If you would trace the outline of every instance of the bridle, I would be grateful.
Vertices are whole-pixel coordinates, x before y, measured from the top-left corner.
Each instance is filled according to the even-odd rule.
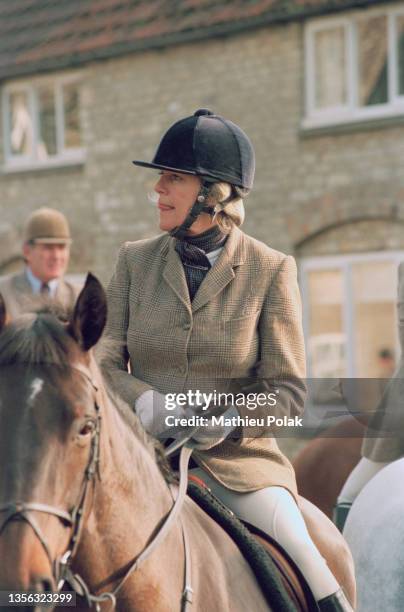
[[[99,469],[101,420],[100,408],[96,398],[96,394],[98,390],[89,373],[80,363],[71,368],[78,371],[90,382],[95,392],[94,404],[96,416],[95,427],[92,437],[89,457],[77,503],[70,512],[47,504],[35,502],[12,501],[0,504],[0,514],[6,513],[0,524],[0,537],[8,523],[15,521],[25,521],[31,527],[41,544],[53,569],[53,575],[59,590],[63,585],[64,579],[64,571],[70,560],[76,552],[83,523],[84,513],[84,508],[90,484],[95,481],[96,473],[100,477]],[[71,534],[66,551],[56,559],[52,559],[50,548],[40,527],[33,515],[32,512],[40,512],[57,517],[66,526],[71,527]]]
[[[167,456],[181,447],[180,464],[180,479],[176,499],[172,489],[170,490],[174,503],[153,538],[135,559],[113,590],[97,595],[93,594],[83,578],[72,571],[71,564],[78,547],[84,519],[84,510],[91,482],[95,487],[96,475],[101,481],[100,462],[101,411],[97,398],[98,388],[94,382],[89,371],[82,364],[77,363],[70,368],[76,370],[88,380],[95,391],[94,404],[96,415],[96,421],[91,443],[89,458],[85,471],[82,485],[77,503],[70,512],[47,504],[35,502],[10,501],[0,505],[0,516],[6,513],[0,524],[0,537],[8,524],[13,521],[25,521],[31,527],[44,549],[53,571],[53,576],[59,592],[66,582],[79,596],[84,597],[89,608],[94,604],[98,612],[101,604],[110,601],[111,609],[115,608],[117,595],[129,577],[149,556],[166,536],[180,511],[186,496],[188,463],[193,449],[189,442],[194,430],[179,442],[175,442],[166,452]],[[53,561],[50,548],[32,512],[40,512],[57,517],[65,525],[71,528],[71,534],[66,551]],[[181,522],[185,556],[184,587],[181,599],[183,612],[187,612],[192,601],[190,550],[184,526]]]

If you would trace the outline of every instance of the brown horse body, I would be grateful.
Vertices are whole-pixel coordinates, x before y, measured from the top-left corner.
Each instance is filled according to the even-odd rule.
[[[56,590],[53,562],[73,547],[72,570],[80,574],[93,593],[112,592],[134,561],[155,536],[173,504],[170,489],[158,465],[155,448],[128,407],[112,401],[90,351],[101,335],[105,321],[105,297],[97,281],[91,277],[79,298],[72,318],[65,325],[48,314],[27,316],[10,325],[6,323],[0,300],[0,490],[0,590]],[[271,610],[260,589],[250,568],[230,537],[187,497],[181,512],[181,520],[176,520],[162,543],[138,569],[132,573],[117,595],[116,609],[126,612],[179,612],[184,585],[184,553],[182,524],[188,536],[192,565],[193,611],[225,610],[258,612]],[[83,513],[76,544],[72,544],[71,508],[79,508],[81,501]],[[107,600],[100,609],[109,611],[111,603]],[[354,597],[348,583],[348,596]],[[32,504],[43,504],[40,510]]]
[[[115,433],[104,439],[101,457],[103,487],[96,487],[92,513],[83,532],[75,567],[96,592],[108,590],[136,556],[143,550],[170,509],[173,503],[168,487],[158,467],[149,443],[147,448],[144,440],[134,439],[132,428],[122,421],[117,411],[109,409],[106,415],[105,431]],[[180,516],[189,537],[193,560],[192,584],[195,610],[227,609],[229,598],[233,610],[246,610],[251,599],[256,610],[268,610],[268,606],[249,567],[231,539],[187,498]],[[120,596],[118,609],[140,611],[179,611],[184,584],[184,558],[181,528],[176,522],[164,542],[128,581]]]
[[[365,426],[353,417],[346,419],[328,430],[319,437],[312,440],[300,451],[293,461],[299,493],[320,509],[330,518],[338,495],[343,485],[360,458],[360,452]]]
[[[354,562],[348,545],[339,531],[327,516],[316,506],[306,499],[300,496],[299,501],[300,508],[310,535],[315,544],[322,555],[326,560],[329,567],[338,582],[343,588],[352,606],[355,608],[356,600],[356,586]]]

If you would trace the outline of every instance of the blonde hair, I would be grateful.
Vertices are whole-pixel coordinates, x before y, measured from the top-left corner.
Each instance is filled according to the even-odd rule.
[[[207,203],[215,208],[215,212],[214,219],[224,233],[229,233],[234,225],[241,226],[245,217],[245,212],[243,198],[248,194],[249,190],[237,187],[224,182],[219,182],[213,184],[210,190]]]

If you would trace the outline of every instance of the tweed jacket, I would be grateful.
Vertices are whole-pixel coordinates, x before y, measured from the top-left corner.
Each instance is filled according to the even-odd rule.
[[[399,265],[398,277],[397,321],[401,354],[398,365],[394,374],[387,386],[374,416],[371,420],[365,435],[362,447],[362,456],[377,462],[391,462],[404,456],[404,360],[403,356],[404,346],[404,262]]]
[[[121,349],[108,365],[117,392],[134,408],[136,399],[146,390],[155,389],[162,393],[179,393],[190,389],[226,391],[234,382],[255,372],[258,381],[277,385],[281,399],[273,410],[282,415],[298,415],[302,411],[305,393],[305,361],[301,317],[301,306],[294,259],[270,248],[237,229],[233,228],[218,259],[208,272],[191,303],[182,262],[174,248],[175,240],[167,234],[152,239],[125,243],[120,250],[115,272],[108,287],[108,310],[107,334],[121,345]],[[224,486],[237,491],[252,491],[271,485],[284,486],[296,495],[296,483],[292,465],[280,451],[272,434],[265,426],[239,430],[239,439],[227,440],[207,452],[194,452],[195,460]],[[269,411],[267,406],[255,410],[254,417],[265,417]],[[236,406],[241,416],[251,415],[249,408]]]
[[[24,272],[1,277],[0,279],[0,292],[4,299],[6,305],[7,313],[13,318],[17,316],[30,308],[33,299],[39,299],[33,295],[31,286]],[[65,280],[61,279],[58,284],[56,294],[54,299],[63,306],[68,308],[72,308],[78,295],[78,288]]]

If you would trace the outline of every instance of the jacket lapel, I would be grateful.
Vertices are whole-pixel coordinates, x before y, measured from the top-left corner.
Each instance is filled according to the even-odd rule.
[[[245,260],[245,250],[243,236],[242,232],[235,226],[231,232],[218,259],[214,265],[209,271],[198,290],[192,303],[192,312],[194,313],[216,296],[234,279],[235,275],[233,268],[243,264]]]
[[[64,279],[59,279],[56,290],[55,295],[55,299],[62,304],[65,305],[69,304],[70,300],[70,293],[68,287],[64,281],[62,280]]]
[[[31,310],[32,301],[34,297],[31,286],[24,271],[11,277],[8,294],[6,297],[10,311],[10,314],[13,318],[22,312]]]
[[[166,259],[166,264],[163,271],[163,278],[181,301],[190,313],[191,311],[191,305],[188,287],[187,284],[185,274],[181,260],[174,248],[174,239],[171,239],[162,252],[162,257]]]
[[[20,294],[25,296],[28,294],[32,294],[32,289],[25,272],[21,272],[21,273],[15,276],[12,281],[13,289]]]

